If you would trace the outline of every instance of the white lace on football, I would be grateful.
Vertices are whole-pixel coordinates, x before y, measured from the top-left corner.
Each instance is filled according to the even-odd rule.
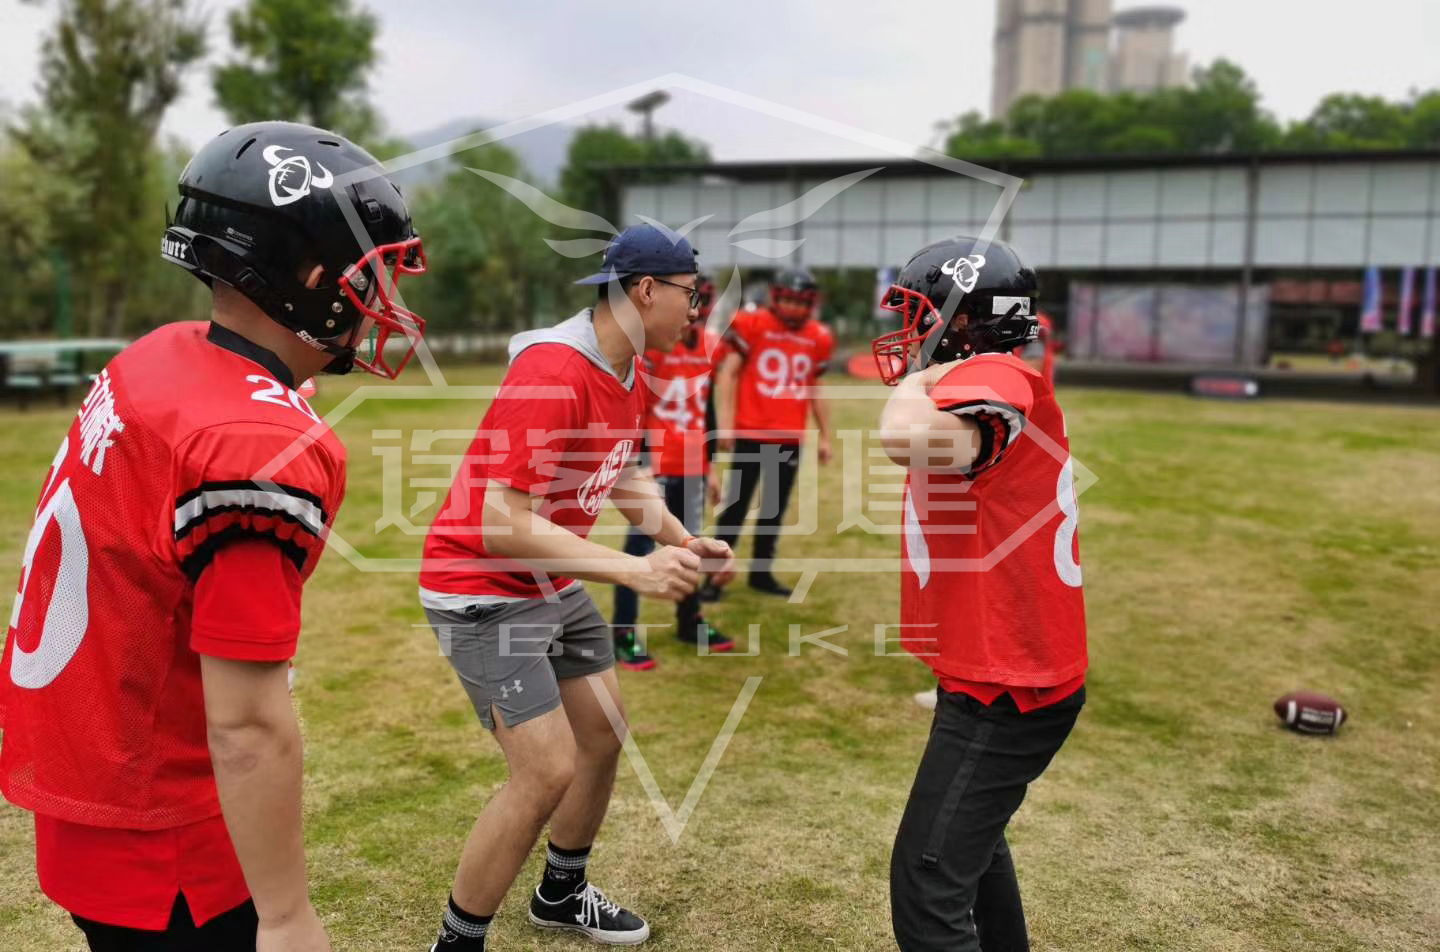
[[[603,892],[588,882],[580,897],[581,903],[581,912],[577,917],[582,925],[599,928],[601,924],[600,916],[603,913],[613,918],[622,910],[620,906],[606,897]]]

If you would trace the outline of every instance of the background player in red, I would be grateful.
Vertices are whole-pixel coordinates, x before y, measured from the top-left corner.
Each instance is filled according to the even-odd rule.
[[[692,534],[701,531],[707,499],[713,505],[719,498],[718,473],[711,468],[712,442],[707,439],[710,386],[714,366],[725,353],[719,335],[705,326],[713,306],[714,284],[702,274],[698,286],[701,297],[696,317],[686,327],[677,343],[670,351],[647,350],[643,358],[647,413],[645,427],[651,469],[664,493],[667,507]],[[657,664],[647,651],[647,638],[637,637],[638,595],[626,586],[616,586],[613,622],[616,662],[630,670],[650,670]],[[696,644],[703,629],[709,652],[732,651],[733,641],[712,628],[701,615],[698,594],[692,593],[676,606],[677,635],[683,643]],[[634,526],[627,535],[624,552],[638,556],[648,555],[654,546],[651,537]]]
[[[213,287],[212,322],[169,323],[126,348],[100,373],[45,476],[0,673],[4,744],[0,751],[0,787],[9,801],[35,812],[37,869],[42,890],[73,915],[94,950],[317,952],[330,947],[308,896],[301,824],[301,738],[287,689],[287,665],[299,638],[301,586],[314,569],[344,492],[346,452],[293,386],[323,369],[344,374],[355,364],[388,378],[404,363],[357,357],[356,346],[373,325],[417,342],[424,323],[394,303],[395,273],[423,271],[423,253],[399,190],[381,176],[342,186],[338,178],[376,160],[339,136],[307,126],[269,121],[230,129],[199,150],[183,173],[175,219],[162,238],[162,254]],[[361,209],[366,234],[351,233],[341,203]]]
[[[1025,919],[1004,827],[1067,737],[1083,704],[1087,660],[1075,498],[1064,418],[1047,378],[1010,352],[1036,338],[1036,274],[1011,247],[1002,242],[959,237],[929,245],[910,258],[882,305],[903,315],[903,327],[873,344],[885,382],[898,385],[881,415],[880,430],[888,456],[908,471],[903,510],[901,593],[902,644],[930,664],[940,682],[935,719],[895,841],[891,869],[892,921],[902,952],[1028,948]]]
[[[694,592],[704,556],[723,578],[730,570],[730,547],[711,539],[695,539],[669,510],[655,480],[637,464],[646,408],[639,356],[647,350],[670,351],[699,310],[696,255],[687,241],[673,231],[648,224],[629,228],[607,246],[601,272],[578,283],[599,286],[599,302],[554,327],[519,334],[510,341],[511,366],[425,543],[421,602],[483,725],[493,732],[506,757],[510,779],[484,807],[463,850],[439,938],[437,952],[483,952],[490,922],[547,822],[550,828],[545,872],[529,903],[529,919],[539,927],[578,931],[603,944],[636,944],[650,935],[645,920],[613,902],[587,880],[586,862],[610,800],[623,734],[606,709],[623,716],[610,631],[578,579],[591,579],[677,602]],[[586,539],[607,497],[663,548],[642,559]]]
[[[754,527],[754,549],[749,576],[749,587],[764,593],[789,597],[791,590],[774,579],[772,567],[784,516],[798,470],[809,413],[813,410],[819,432],[817,451],[820,463],[828,463],[832,455],[829,407],[818,382],[834,353],[832,332],[818,321],[819,287],[807,270],[793,269],[780,273],[770,288],[770,309],[742,310],[735,315],[724,337],[730,350],[716,373],[716,403],[721,449],[735,452],[723,505],[716,518],[718,539],[735,546],[757,484],[764,481],[760,512]],[[711,584],[701,594],[708,601],[719,597],[719,586]]]

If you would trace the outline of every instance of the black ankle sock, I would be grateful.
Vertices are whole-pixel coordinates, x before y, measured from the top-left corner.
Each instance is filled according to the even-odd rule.
[[[477,916],[463,910],[455,901],[453,895],[449,898],[441,932],[437,941],[437,952],[485,952],[488,928],[493,916]]]
[[[568,850],[557,847],[552,843],[547,843],[547,862],[539,889],[541,899],[550,903],[557,903],[578,891],[586,883],[586,867],[591,847]]]

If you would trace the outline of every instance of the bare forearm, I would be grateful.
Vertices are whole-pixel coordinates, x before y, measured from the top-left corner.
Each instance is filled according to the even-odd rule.
[[[715,395],[716,425],[722,434],[728,435],[734,428],[736,391],[739,373],[739,360],[732,355],[726,357],[716,372],[714,381]]]
[[[611,500],[631,525],[640,529],[661,545],[682,545],[690,536],[682,522],[668,510],[660,486],[649,473],[637,468],[626,473],[611,491]]]
[[[532,569],[612,584],[624,584],[633,573],[647,570],[644,560],[587,540],[535,513],[529,507],[529,497],[492,486],[486,495],[484,521],[486,550],[495,556],[516,561]]]
[[[974,422],[939,410],[929,396],[924,376],[913,375],[904,379],[892,394],[882,412],[879,425],[882,444],[888,457],[899,466],[947,471],[963,471],[973,463],[979,452],[979,431]]]
[[[816,391],[811,401],[812,409],[817,425],[821,439],[829,439],[832,434],[831,425],[831,417],[829,401],[819,389],[818,383],[815,388]]]
[[[882,432],[909,431],[913,425],[923,425],[936,408],[922,384],[919,375],[911,375],[901,380],[891,394],[882,410],[878,426]]]
[[[302,740],[287,697],[271,721],[231,727],[209,727],[209,746],[223,815],[260,920],[277,926],[309,912],[309,903],[302,828]]]

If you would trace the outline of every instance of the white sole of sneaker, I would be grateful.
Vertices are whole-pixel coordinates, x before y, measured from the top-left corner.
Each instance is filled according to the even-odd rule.
[[[611,945],[637,945],[648,939],[650,932],[647,922],[640,931],[621,933],[574,925],[543,920],[538,918],[531,913],[527,913],[532,924],[540,928],[578,933],[587,936],[597,943]]]

